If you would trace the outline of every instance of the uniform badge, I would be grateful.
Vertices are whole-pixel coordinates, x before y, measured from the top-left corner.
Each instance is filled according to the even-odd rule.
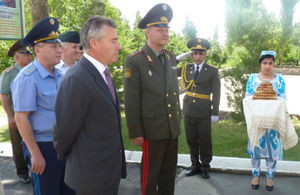
[[[50,22],[50,24],[53,25],[55,24],[54,18],[53,20],[51,17]]]
[[[149,72],[148,71],[150,78],[152,75],[152,73],[150,69]]]
[[[126,78],[126,79],[131,77],[132,75],[131,69],[128,68],[124,68],[124,78]]]
[[[147,58],[149,62],[153,62],[153,61],[149,55],[147,55]]]
[[[166,11],[168,7],[167,6],[166,4],[163,4],[162,7],[163,10]]]

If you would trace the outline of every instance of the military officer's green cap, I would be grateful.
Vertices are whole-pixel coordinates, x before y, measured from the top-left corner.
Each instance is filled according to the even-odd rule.
[[[70,31],[60,34],[58,38],[63,42],[79,43],[78,44],[80,43],[80,37],[79,32],[75,31]]]
[[[61,42],[58,38],[57,31],[59,27],[59,22],[56,18],[52,17],[48,17],[43,19],[36,24],[25,37],[22,43],[24,45],[30,45],[32,46],[38,43],[43,42],[50,43],[54,43]]]
[[[194,38],[190,40],[189,40],[187,44],[187,47],[191,49],[193,51],[205,51],[210,49],[210,44],[206,39],[198,38]]]
[[[17,54],[32,54],[32,52],[31,52],[29,47],[23,46],[22,43],[23,39],[20,39],[16,41],[8,51],[7,55],[11,57],[13,57]]]
[[[171,8],[168,4],[162,3],[156,5],[152,8],[150,10],[144,17],[140,22],[138,25],[138,28],[143,29],[144,29],[151,26],[165,27],[169,27],[168,25],[171,20],[173,16],[173,13]]]

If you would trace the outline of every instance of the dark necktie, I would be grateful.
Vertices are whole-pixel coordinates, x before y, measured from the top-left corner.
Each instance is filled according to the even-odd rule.
[[[158,56],[162,64],[164,64],[164,62],[163,53],[160,53],[159,56]]]
[[[196,79],[199,73],[199,66],[197,65],[194,77],[194,81]]]
[[[113,98],[115,105],[116,103],[116,96],[115,91],[114,89],[112,80],[111,75],[108,69],[106,68],[104,72],[105,74],[105,76],[107,83],[109,89]]]

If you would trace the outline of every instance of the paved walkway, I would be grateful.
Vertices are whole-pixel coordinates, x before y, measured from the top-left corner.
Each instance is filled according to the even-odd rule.
[[[186,168],[190,165],[189,155],[179,154],[178,159],[178,165],[176,177],[175,195],[218,195],[247,194],[264,194],[268,191],[265,190],[265,174],[262,174],[260,181],[261,188],[258,190],[253,190],[250,186],[251,179],[250,172],[250,159],[242,158],[220,157],[214,156],[211,164],[212,170],[210,179],[206,180],[202,179],[200,175],[198,175],[191,177],[185,177],[187,170]],[[20,183],[16,175],[14,164],[11,155],[11,147],[9,143],[0,143],[0,175],[4,187],[5,195],[25,195],[32,194],[32,189],[31,185],[27,185]],[[274,181],[275,185],[274,191],[271,193],[274,195],[280,195],[299,194],[300,174],[300,162],[290,161],[279,161]],[[121,181],[119,192],[119,195],[140,195],[140,178],[139,165],[141,157],[141,152],[131,151],[126,151],[127,167],[128,177]],[[265,163],[262,163],[262,172],[265,172]]]

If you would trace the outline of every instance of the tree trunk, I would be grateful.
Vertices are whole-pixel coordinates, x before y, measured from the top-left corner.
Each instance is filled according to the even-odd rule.
[[[48,0],[29,0],[30,10],[31,8],[31,14],[32,26],[33,26],[41,20],[47,17],[49,17],[48,4]]]
[[[105,0],[92,0],[93,4],[92,5],[92,14],[95,15],[104,15],[105,13]]]

